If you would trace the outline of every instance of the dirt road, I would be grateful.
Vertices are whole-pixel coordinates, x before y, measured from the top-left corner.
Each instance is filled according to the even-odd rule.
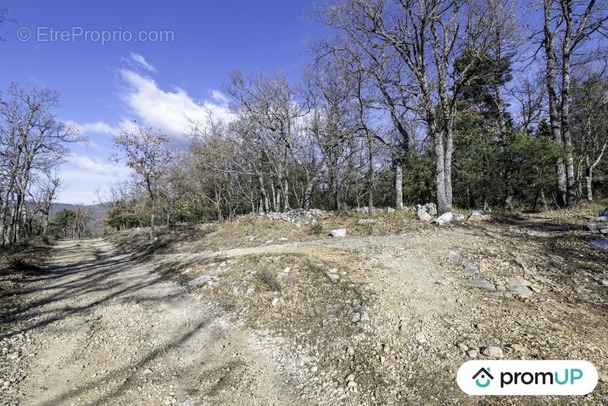
[[[211,241],[197,239],[167,254],[131,256],[121,253],[105,240],[59,243],[49,268],[27,283],[20,299],[24,306],[14,312],[15,329],[7,338],[23,344],[23,350],[6,347],[6,338],[1,342],[3,356],[23,371],[19,379],[0,382],[5,405],[266,405],[521,404],[606,404],[606,353],[607,343],[605,254],[581,242],[578,232],[534,224],[478,227],[431,228],[394,235],[319,239],[253,247],[210,249]],[[486,350],[491,346],[504,359],[584,359],[596,364],[602,379],[595,392],[583,398],[471,398],[455,386],[455,372],[466,360],[497,358]]]
[[[33,283],[28,305],[19,316],[32,341],[25,380],[20,385],[19,396],[23,405],[155,405],[178,404],[186,405],[215,404],[293,404],[293,396],[275,373],[276,369],[256,349],[256,342],[246,333],[213,314],[202,302],[173,283],[161,280],[133,258],[118,254],[109,243],[101,240],[59,243],[49,272]]]

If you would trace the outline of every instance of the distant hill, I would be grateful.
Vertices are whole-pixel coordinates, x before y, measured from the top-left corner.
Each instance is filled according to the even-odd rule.
[[[91,210],[91,220],[88,225],[89,229],[96,235],[102,233],[104,226],[103,217],[108,208],[108,204],[82,205],[62,203],[52,203],[50,214],[51,220],[57,212],[64,210],[69,210],[79,206],[83,206]]]

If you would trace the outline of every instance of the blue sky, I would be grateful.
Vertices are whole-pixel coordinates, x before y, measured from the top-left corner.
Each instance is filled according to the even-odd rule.
[[[284,72],[295,79],[309,59],[308,42],[322,35],[323,28],[313,22],[315,2],[311,1],[243,0],[197,2],[181,0],[165,1],[134,1],[0,0],[17,23],[5,23],[0,29],[0,36],[6,40],[0,44],[0,89],[6,89],[11,81],[56,89],[61,94],[61,107],[56,113],[59,118],[77,127],[90,141],[86,144],[73,146],[71,155],[62,169],[63,187],[57,201],[69,203],[95,203],[95,189],[107,190],[109,183],[128,177],[128,169],[108,161],[112,148],[111,133],[133,120],[162,130],[177,139],[184,133],[189,118],[201,117],[209,111],[220,116],[227,114],[225,99],[221,92],[222,84],[226,82],[228,71],[241,68],[246,71]]]

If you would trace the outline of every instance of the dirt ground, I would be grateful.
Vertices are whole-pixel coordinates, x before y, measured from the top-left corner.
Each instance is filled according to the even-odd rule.
[[[22,281],[17,295],[21,305],[9,311],[10,323],[2,332],[2,403],[26,405],[167,405],[251,405],[536,404],[608,404],[608,252],[591,245],[579,219],[533,216],[527,218],[440,227],[414,223],[385,235],[355,235],[336,240],[321,234],[298,239],[290,232],[293,225],[252,229],[226,243],[224,230],[215,228],[201,234],[184,232],[172,245],[146,252],[124,248],[139,235],[126,233],[119,242],[104,240],[63,242],[54,247],[52,263],[43,271]],[[456,386],[456,372],[461,364],[472,359],[489,359],[487,347],[498,347],[505,359],[581,359],[593,362],[601,376],[595,391],[585,397],[469,397]]]

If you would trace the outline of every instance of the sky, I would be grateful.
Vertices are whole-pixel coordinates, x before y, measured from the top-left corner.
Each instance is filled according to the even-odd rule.
[[[314,21],[315,1],[289,0],[172,1],[60,0],[0,0],[15,21],[0,26],[0,85],[3,91],[12,82],[57,90],[60,95],[61,106],[55,113],[59,119],[73,126],[89,141],[71,146],[71,152],[61,170],[62,186],[57,201],[63,203],[95,204],[98,200],[96,190],[106,197],[111,183],[128,178],[130,172],[123,164],[110,162],[108,158],[113,152],[112,137],[120,128],[135,122],[161,130],[177,141],[185,142],[190,120],[203,119],[209,112],[220,117],[228,115],[227,97],[221,91],[230,71],[241,69],[247,72],[285,72],[291,79],[297,79],[310,58],[308,43],[323,35],[323,28]]]

